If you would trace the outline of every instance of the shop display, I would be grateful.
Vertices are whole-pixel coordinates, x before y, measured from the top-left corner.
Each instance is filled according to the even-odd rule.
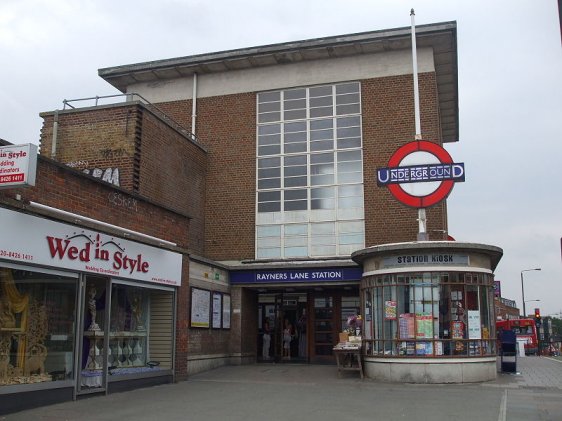
[[[107,366],[111,375],[140,372],[147,367],[147,357],[146,353],[147,333],[145,322],[145,316],[148,312],[148,299],[140,292],[131,288],[114,287],[112,295],[112,315],[109,336],[109,345],[107,351]],[[87,386],[101,386],[101,371],[103,367],[103,359],[104,333],[96,321],[96,309],[100,304],[101,296],[96,300],[96,290],[93,286],[88,290],[89,302],[89,313],[91,321],[88,329],[83,333],[88,347],[86,360],[82,373],[82,385]]]
[[[46,308],[28,294],[21,294],[16,286],[10,269],[0,269],[1,278],[0,283],[0,385],[31,383],[50,381],[52,377],[45,371],[45,361],[49,353],[44,343],[47,336],[47,315]]]
[[[408,275],[392,275],[371,279],[371,288],[365,289],[366,297],[365,302],[373,301],[375,317],[369,334],[375,338],[370,349],[371,355],[384,356],[417,356],[421,357],[446,356],[471,356],[490,355],[494,352],[493,341],[490,337],[490,320],[492,320],[487,287],[492,278],[484,274],[460,273],[437,273],[431,272]]]

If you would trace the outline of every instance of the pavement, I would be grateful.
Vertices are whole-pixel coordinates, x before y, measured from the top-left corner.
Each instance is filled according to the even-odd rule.
[[[543,357],[525,357],[517,359],[517,374],[499,373],[496,380],[483,383],[435,385],[386,383],[371,379],[361,380],[357,372],[344,372],[339,377],[335,365],[281,364],[256,364],[240,366],[225,366],[192,376],[187,381],[78,400],[0,416],[0,420],[14,421],[25,420],[59,421],[63,420],[100,421],[191,420],[195,421],[302,420],[382,420],[386,421],[401,420],[509,421],[562,420],[562,359]]]

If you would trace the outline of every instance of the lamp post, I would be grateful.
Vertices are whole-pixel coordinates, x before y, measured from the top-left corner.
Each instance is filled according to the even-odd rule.
[[[523,316],[524,318],[527,316],[525,303],[524,288],[524,278],[523,273],[529,271],[539,271],[542,269],[540,268],[534,268],[532,269],[526,269],[521,271],[521,284],[522,294],[523,312]]]

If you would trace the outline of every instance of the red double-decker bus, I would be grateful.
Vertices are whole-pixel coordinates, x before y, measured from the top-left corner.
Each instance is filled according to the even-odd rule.
[[[512,319],[497,321],[496,324],[496,329],[499,333],[501,329],[508,330],[512,330],[515,334],[517,339],[525,339],[526,341],[525,346],[525,355],[538,355],[538,341],[536,325],[534,319],[528,319],[530,318],[523,319]]]

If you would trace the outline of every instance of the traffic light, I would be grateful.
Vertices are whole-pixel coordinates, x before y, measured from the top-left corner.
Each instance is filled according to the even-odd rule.
[[[534,318],[535,322],[537,328],[541,326],[541,317],[540,310],[539,308],[535,308],[534,314]]]

